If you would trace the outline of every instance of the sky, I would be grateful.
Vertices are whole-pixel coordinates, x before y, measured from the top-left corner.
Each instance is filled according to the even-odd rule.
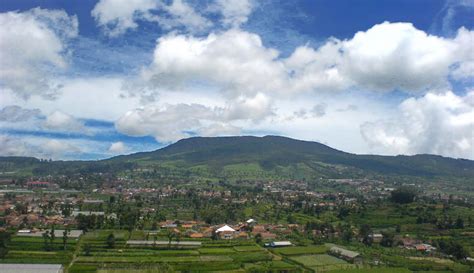
[[[93,160],[137,152],[155,150],[181,139],[196,136],[277,135],[319,142],[350,153],[393,155],[433,154],[457,158],[474,159],[474,19],[474,0],[441,1],[435,0],[339,0],[297,0],[293,1],[275,0],[73,0],[69,1],[49,0],[1,0],[0,5],[0,156],[29,156],[58,160]]]

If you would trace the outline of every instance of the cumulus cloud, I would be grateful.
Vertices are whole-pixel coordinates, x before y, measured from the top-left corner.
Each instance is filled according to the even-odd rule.
[[[119,141],[120,142],[115,142],[111,144],[108,150],[110,153],[115,154],[121,154],[127,151],[128,150],[126,146],[123,142]]]
[[[68,53],[67,42],[72,38],[76,37],[78,32],[78,22],[76,16],[70,16],[62,10],[49,10],[37,8],[24,12],[13,12],[0,13],[0,55],[0,85],[12,90],[21,97],[28,98],[32,95],[39,95],[50,98],[55,96],[60,87],[51,80],[51,74],[58,70],[65,69],[67,65],[66,57]]]
[[[62,112],[58,111],[54,111],[54,112],[47,116],[46,115],[46,120],[44,121],[43,126],[48,129],[65,131],[80,132],[85,130],[83,123],[72,116]]]
[[[161,5],[162,9],[166,11],[171,15],[171,19],[167,18],[158,17],[156,20],[166,29],[170,29],[176,27],[184,26],[192,32],[201,32],[207,29],[213,25],[212,22],[207,19],[200,14],[191,6],[183,0],[173,0],[169,5],[163,4]]]
[[[412,154],[427,153],[455,157],[474,159],[474,91],[469,92],[464,96],[459,96],[449,91],[441,94],[429,93],[419,98],[410,98],[401,103],[398,110],[398,116],[391,119],[365,123],[361,127],[362,136],[376,150],[388,153],[405,154]]]
[[[62,140],[54,139],[52,139],[45,142],[42,148],[44,155],[49,157],[56,158],[57,158],[67,153],[79,153],[81,150],[77,147],[66,142]]]
[[[157,1],[153,0],[100,0],[95,6],[91,13],[99,26],[103,28],[106,34],[113,37],[125,33],[127,30],[136,28],[138,26],[136,22],[138,20],[145,20],[152,17],[151,10],[157,8]]]
[[[203,82],[213,85],[222,91],[226,96],[237,97],[242,94],[249,96],[259,93],[275,96],[290,96],[298,93],[323,91],[328,92],[348,89],[352,87],[372,91],[384,91],[401,90],[411,93],[443,88],[448,85],[448,76],[452,75],[458,78],[468,78],[473,76],[472,65],[472,48],[471,43],[474,32],[464,29],[460,29],[457,36],[452,39],[430,35],[415,28],[411,23],[392,23],[386,22],[374,26],[366,31],[357,32],[352,39],[344,40],[330,39],[317,49],[307,45],[299,47],[287,58],[281,58],[278,51],[264,46],[259,35],[237,29],[233,29],[220,33],[214,33],[202,38],[186,35],[169,34],[158,39],[151,65],[143,69],[141,79],[153,88],[166,86],[170,88],[182,88],[193,82]]]
[[[253,97],[249,97],[239,96],[236,100],[231,102],[224,110],[224,118],[228,120],[232,120],[247,119],[255,121],[258,121],[272,115],[271,103],[270,98],[260,92]]]
[[[467,30],[466,28],[460,28],[454,41],[456,46],[457,58],[458,63],[455,66],[454,70],[452,71],[452,75],[455,79],[460,80],[468,79],[474,77],[474,50],[473,46],[474,42],[474,31]]]
[[[178,140],[182,138],[189,137],[197,133],[208,136],[217,136],[240,132],[240,128],[232,122],[245,120],[250,121],[257,122],[273,114],[271,108],[270,100],[264,94],[258,94],[254,97],[240,97],[236,100],[225,105],[217,107],[211,107],[200,104],[168,104],[160,106],[149,105],[129,111],[122,116],[115,124],[118,131],[125,134],[133,136],[145,136],[149,135],[154,136],[160,142],[169,142]]]
[[[184,0],[173,0],[169,1],[159,0],[100,0],[95,6],[91,13],[99,27],[103,29],[105,34],[111,37],[116,37],[137,28],[140,21],[144,21],[157,23],[163,30],[174,30],[181,29],[191,33],[202,33],[209,30],[212,26],[220,29],[237,28],[247,22],[248,18],[252,12],[254,4],[252,0],[220,0],[210,1],[203,6],[204,13],[198,12],[196,8],[188,1]],[[213,17],[215,16],[219,17],[221,25],[217,26],[207,17]]]
[[[17,137],[6,134],[2,134],[0,137],[0,156],[30,156],[40,158],[50,158],[57,159],[66,157],[83,152],[75,145],[66,140],[29,137]]]
[[[0,155],[3,156],[30,156],[33,154],[31,150],[26,143],[16,138],[6,135],[0,135]]]
[[[431,35],[417,29],[410,23],[390,23],[386,22],[375,26],[364,32],[359,32],[350,40],[342,42],[343,57],[342,71],[358,84],[369,89],[387,91],[397,89],[413,91],[421,91],[445,84],[446,78],[449,72],[449,67],[456,62],[456,47],[453,40],[443,38]]]
[[[238,27],[243,24],[247,22],[249,16],[252,12],[254,3],[250,0],[217,0],[213,8],[217,10],[222,16],[222,23],[226,26],[234,27]]]
[[[165,142],[171,142],[185,137],[190,136],[190,131],[196,130],[201,124],[201,119],[213,119],[215,114],[212,109],[202,105],[196,104],[179,104],[175,105],[167,105],[163,107],[148,106],[132,110],[127,112],[117,121],[115,125],[118,131],[131,136],[142,136],[153,135],[158,141]]]
[[[9,105],[11,106],[7,106],[0,110],[0,121],[11,122],[22,122],[27,121],[33,118],[39,117],[41,115],[41,111],[38,109],[26,109],[16,105]]]
[[[213,123],[207,126],[204,126],[198,129],[197,133],[202,136],[208,137],[223,136],[232,136],[239,135],[241,132],[241,128],[238,127],[230,124],[221,122],[216,122],[218,123]]]
[[[211,22],[196,11],[193,7],[183,0],[172,0],[168,5],[165,1],[149,0],[101,0],[96,5],[91,13],[99,26],[103,29],[105,33],[111,37],[115,37],[123,34],[138,27],[138,21],[156,22],[164,29],[169,29],[178,27],[182,27],[191,32],[200,32],[212,26]],[[159,15],[160,12],[167,15]]]
[[[283,66],[276,61],[278,51],[264,47],[258,35],[235,29],[219,34],[211,34],[203,39],[191,36],[171,34],[160,38],[155,49],[152,64],[143,70],[142,78],[153,87],[166,85],[172,87],[187,81],[206,81],[219,84],[224,92],[237,94],[248,93],[253,95],[261,91],[267,91],[271,89],[281,89],[282,81],[287,77]]]
[[[312,115],[315,117],[321,117],[325,115],[326,113],[327,108],[327,104],[325,103],[320,103],[316,105],[311,109],[311,110]]]

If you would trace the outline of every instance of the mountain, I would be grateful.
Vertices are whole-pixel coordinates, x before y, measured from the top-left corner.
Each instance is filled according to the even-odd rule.
[[[456,159],[432,155],[396,156],[362,155],[352,154],[337,150],[317,142],[304,141],[278,136],[255,137],[251,136],[239,137],[194,137],[182,140],[161,149],[150,152],[142,152],[129,155],[123,155],[100,161],[71,161],[35,162],[31,158],[24,162],[18,158],[11,158],[13,166],[35,165],[32,173],[43,174],[50,172],[58,173],[71,172],[118,172],[129,169],[139,169],[152,170],[156,173],[167,174],[173,173],[174,177],[188,177],[197,176],[211,178],[236,178],[240,179],[291,178],[339,177],[374,175],[397,175],[421,177],[458,177],[467,178],[474,177],[474,161],[462,159]],[[5,165],[9,158],[0,158],[0,168]]]

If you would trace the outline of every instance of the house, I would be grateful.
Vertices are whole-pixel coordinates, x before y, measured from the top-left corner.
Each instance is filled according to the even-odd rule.
[[[31,182],[27,182],[26,185],[29,189],[38,188],[50,188],[53,184],[49,182],[39,181],[29,181]]]
[[[191,238],[203,238],[204,236],[204,234],[203,233],[195,232],[196,233],[192,233],[188,236]]]
[[[234,229],[227,225],[225,225],[219,228],[215,231],[216,233],[225,232],[235,232],[235,229]]]
[[[360,264],[362,262],[362,258],[360,254],[360,253],[353,251],[348,250],[340,247],[334,246],[330,248],[330,254],[337,257],[356,264]]]
[[[262,233],[266,232],[266,230],[265,226],[261,225],[255,225],[252,230],[252,234],[257,235],[255,234]]]
[[[268,232],[264,232],[262,233],[258,233],[260,234],[262,239],[264,240],[275,239],[277,238],[277,235],[273,233]]]
[[[380,243],[382,241],[383,237],[383,235],[379,233],[375,233],[373,234],[369,234],[369,238],[373,239],[372,240],[372,242],[376,243]]]
[[[436,248],[429,244],[420,243],[422,244],[418,244],[414,245],[414,246],[417,251],[426,252],[430,252],[436,250]]]
[[[234,236],[234,238],[239,239],[248,239],[248,234],[245,232],[237,232]]]
[[[215,233],[222,239],[233,239],[235,234],[236,230],[227,225],[224,225],[216,230]]]
[[[246,223],[248,226],[252,226],[256,224],[258,222],[254,219],[248,219],[246,222]]]
[[[191,224],[182,224],[181,227],[185,229],[190,229],[195,225]]]

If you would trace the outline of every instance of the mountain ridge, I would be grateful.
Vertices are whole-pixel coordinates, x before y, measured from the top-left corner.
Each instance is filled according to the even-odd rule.
[[[5,171],[5,162],[13,161],[19,165],[38,165],[56,172],[60,172],[62,168],[71,170],[80,169],[92,171],[109,171],[121,168],[136,168],[141,166],[165,168],[171,168],[175,171],[194,172],[198,169],[202,172],[208,172],[215,176],[222,176],[230,170],[238,170],[245,173],[247,168],[253,168],[260,173],[282,174],[290,177],[295,174],[299,177],[335,176],[345,174],[367,174],[400,175],[434,177],[440,176],[449,177],[474,177],[474,161],[466,159],[457,159],[429,154],[389,156],[385,155],[353,154],[338,150],[317,142],[300,140],[279,136],[231,136],[227,137],[193,137],[180,140],[165,147],[152,151],[117,156],[106,159],[94,161],[66,161],[40,162],[34,163],[34,159],[13,157],[9,161],[7,157],[0,157],[0,170]]]

